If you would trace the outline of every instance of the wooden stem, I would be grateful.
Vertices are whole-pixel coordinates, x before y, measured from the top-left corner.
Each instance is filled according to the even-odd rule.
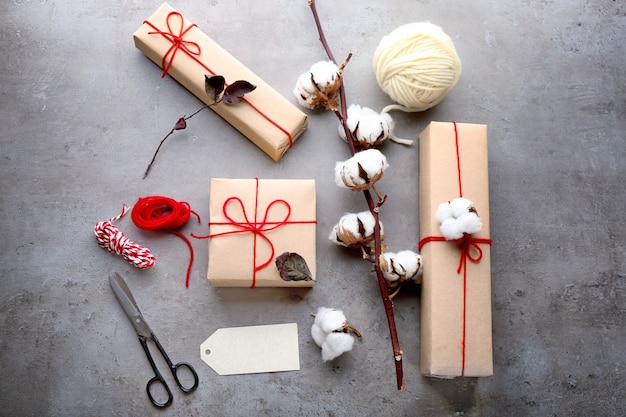
[[[161,141],[158,146],[142,178],[145,179],[150,171],[152,166],[153,165],[160,150],[165,141],[173,134],[177,127],[174,127]],[[182,116],[185,121],[190,119],[204,109],[216,104],[220,102],[218,101],[209,105],[205,105],[200,108],[189,116]]]
[[[379,207],[383,203],[375,204],[373,199],[369,190],[363,192],[370,211],[374,217],[375,221],[374,236],[374,258],[373,262],[380,292],[383,302],[388,323],[393,352],[393,359],[395,364],[397,384],[397,390],[404,390],[404,380],[402,360],[403,353],[400,346],[394,318],[393,305],[389,295],[387,284],[380,266],[380,256],[382,253],[382,243],[379,219]],[[345,132],[347,141],[352,156],[356,153],[355,141],[348,127],[344,115],[347,115],[347,107],[344,88],[345,83],[342,78],[342,84],[339,90],[340,102],[340,110],[333,111],[342,125]],[[315,0],[308,0],[315,22],[318,32],[320,41],[324,48],[329,59],[336,64],[337,63],[327,42],[320,22],[316,7]]]

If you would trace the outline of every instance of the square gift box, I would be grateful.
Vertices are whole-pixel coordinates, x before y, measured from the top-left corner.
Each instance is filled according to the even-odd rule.
[[[459,376],[476,377],[493,375],[491,305],[490,245],[487,125],[475,124],[432,122],[419,136],[420,166],[420,251],[423,258],[423,268],[421,302],[421,341],[420,362],[421,372],[429,377],[451,378]],[[442,237],[436,214],[439,205],[462,196],[472,201],[482,224],[481,230],[456,241],[449,241]]]
[[[316,202],[315,181],[307,179],[212,179],[210,185],[210,229],[208,279],[212,286],[233,287],[311,287],[315,284],[316,262]],[[285,252],[298,254],[303,257],[312,275],[312,280],[288,281],[282,280],[274,259]]]
[[[244,97],[244,101],[237,104],[220,104],[209,107],[276,161],[280,159],[307,127],[307,116],[297,107],[285,98],[205,34],[194,24],[185,19],[180,13],[164,2],[158,9],[134,34],[135,46],[149,58],[163,69],[163,76],[170,75],[207,105],[213,104],[213,100],[205,93],[205,75],[222,75],[228,84],[241,79],[256,85],[256,89]]]

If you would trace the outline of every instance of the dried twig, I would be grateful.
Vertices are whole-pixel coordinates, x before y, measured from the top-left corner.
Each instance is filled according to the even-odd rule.
[[[224,76],[218,75],[211,75],[205,74],[205,91],[209,97],[214,101],[210,104],[206,104],[189,116],[184,116],[179,119],[171,130],[160,142],[144,174],[143,179],[146,178],[164,142],[177,130],[184,130],[187,126],[186,121],[190,119],[203,110],[212,106],[216,106],[220,103],[224,103],[228,105],[238,104],[243,100],[245,95],[255,90],[256,86],[245,80],[238,80],[227,86]]]
[[[204,109],[210,107],[207,105],[205,105],[199,109],[195,112],[189,116],[184,116],[179,119],[174,126],[166,136],[162,139],[157,148],[143,176],[143,180],[146,178],[150,170],[156,159],[157,155],[165,141],[175,132],[173,131],[185,129],[186,125],[186,121],[194,116]]]
[[[398,390],[404,390],[404,381],[402,359],[403,353],[400,347],[395,322],[392,302],[389,296],[389,292],[387,282],[384,277],[379,260],[382,253],[382,246],[381,233],[379,219],[379,209],[385,201],[386,196],[381,196],[375,189],[379,202],[375,203],[369,190],[363,191],[369,209],[375,219],[374,238],[374,255],[373,262],[376,275],[388,322],[396,372],[397,386]],[[336,115],[344,129],[349,147],[352,155],[356,154],[355,140],[346,123],[347,108],[343,81],[339,90],[340,104],[340,110],[334,110],[334,114]],[[318,32],[320,41],[324,48],[329,59],[337,64],[332,52],[326,40],[319,18],[316,7],[315,0],[308,0],[315,22]],[[345,66],[352,55],[350,53],[341,68]]]

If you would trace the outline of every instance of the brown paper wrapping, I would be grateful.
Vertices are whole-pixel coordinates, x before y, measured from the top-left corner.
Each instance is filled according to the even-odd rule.
[[[246,80],[257,86],[256,90],[245,96],[245,101],[238,104],[230,105],[222,103],[209,107],[254,143],[274,160],[278,161],[307,127],[307,116],[301,111],[211,39],[195,26],[186,31],[192,24],[165,2],[138,30],[134,34],[135,46],[154,62],[161,67],[163,58],[167,54],[166,66],[171,62],[168,73],[181,84],[207,105],[214,103],[205,91],[205,74],[225,76],[227,84],[239,80]],[[170,29],[176,36],[180,36],[182,19],[183,41],[182,48],[176,50],[168,27],[168,16]],[[168,34],[154,33],[155,28]],[[200,50],[199,55],[194,55],[198,46]],[[187,53],[184,48],[188,49],[192,53]]]
[[[210,229],[208,279],[213,286],[232,287],[311,287],[315,284],[316,264],[316,197],[314,180],[276,180],[259,179],[257,184],[257,179],[212,179],[210,185]],[[313,281],[282,281],[273,259],[285,252],[296,252],[304,258],[313,276]],[[255,225],[260,229],[265,237],[246,229]],[[266,267],[259,268],[265,261],[272,259]],[[275,252],[272,257],[272,244]]]
[[[476,377],[493,375],[491,310],[490,244],[481,243],[482,257],[478,264],[468,260],[464,283],[464,272],[457,273],[461,252],[453,241],[434,241],[422,245],[423,269],[421,303],[421,372],[429,376],[447,378],[459,376]],[[489,209],[487,125],[457,123],[457,136],[453,123],[432,122],[419,136],[420,167],[420,233],[421,239],[431,236],[441,236],[436,211],[440,204],[462,196],[472,200],[483,225],[482,229],[471,237],[489,239],[490,234]],[[457,160],[456,138],[458,136],[460,169]],[[464,293],[465,297],[465,321],[464,316]],[[459,184],[459,170],[462,188]]]

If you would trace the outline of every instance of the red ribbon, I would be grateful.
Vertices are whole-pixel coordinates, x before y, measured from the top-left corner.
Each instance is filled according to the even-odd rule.
[[[170,12],[166,18],[167,32],[161,30],[148,21],[143,21],[156,30],[148,33],[151,35],[154,34],[160,34],[173,43],[163,57],[161,65],[163,70],[162,77],[163,78],[167,75],[173,63],[176,54],[179,49],[184,51],[190,56],[199,56],[201,53],[201,48],[197,43],[189,41],[183,39],[184,35],[197,24],[192,24],[185,28],[184,27],[184,18],[179,12]],[[177,17],[180,21],[178,25],[178,35],[173,31],[171,21],[173,17]],[[193,51],[189,49],[189,46],[194,47]],[[171,57],[168,63],[168,57],[171,53]]]
[[[240,197],[232,196],[228,198],[223,203],[222,210],[224,217],[229,221],[223,222],[210,222],[209,225],[231,225],[236,228],[230,231],[208,235],[201,238],[212,238],[245,233],[252,233],[254,241],[253,246],[253,275],[251,288],[256,288],[256,273],[270,264],[274,258],[275,250],[274,245],[267,233],[275,230],[286,224],[313,224],[318,223],[314,220],[310,221],[293,221],[289,220],[291,213],[291,207],[287,201],[280,199],[271,201],[266,208],[261,221],[259,221],[259,209],[258,205],[259,191],[259,179],[255,177],[255,196],[254,217],[252,221],[249,218],[244,204]],[[268,244],[271,250],[270,256],[263,262],[257,265],[257,238],[260,238]],[[285,217],[277,221],[269,221],[270,211],[276,205],[280,205],[286,208],[286,212]],[[236,220],[229,212],[229,206],[235,203],[239,213],[244,220],[240,221]]]
[[[491,239],[485,238],[476,238],[469,234],[465,234],[462,238],[457,239],[453,241],[460,250],[460,257],[457,269],[458,274],[463,269],[465,275],[468,260],[474,263],[479,263],[483,255],[482,249],[480,248],[479,244],[486,244],[491,245]],[[428,236],[419,241],[419,250],[421,251],[422,247],[427,243],[437,241],[445,242],[449,240],[442,236]],[[471,254],[473,248],[475,251],[476,255]]]
[[[187,269],[185,285],[189,287],[190,274],[194,259],[194,252],[190,241],[184,234],[176,230],[187,223],[191,214],[195,215],[200,224],[200,217],[190,206],[188,202],[179,202],[171,198],[162,196],[147,196],[149,197],[139,198],[131,213],[131,217],[134,224],[139,228],[145,230],[163,230],[177,236],[187,244],[190,252],[190,258]]]
[[[184,36],[193,28],[198,26],[195,24],[190,24],[186,29],[184,26],[184,18],[181,13],[173,11],[168,14],[166,19],[167,31],[163,31],[147,20],[143,22],[155,30],[149,33],[150,35],[157,34],[161,35],[171,42],[172,44],[163,57],[161,65],[163,70],[162,78],[167,75],[173,63],[177,51],[181,50],[200,65],[212,75],[216,75],[214,71],[212,70],[199,59],[201,52],[200,46],[195,42],[184,40]],[[293,138],[290,132],[282,127],[244,97],[243,100],[265,119],[285,134],[286,134],[289,140],[290,148],[293,144]],[[174,17],[178,18],[179,22],[177,24],[178,31],[176,32],[172,29],[173,23],[171,22]]]
[[[481,261],[483,254],[480,244],[485,244],[492,245],[491,239],[474,237],[470,234],[465,234],[460,238],[453,241],[460,250],[460,257],[457,269],[457,275],[463,271],[463,295],[462,340],[461,344],[462,358],[461,376],[464,376],[466,355],[466,332],[467,310],[467,260],[477,264]],[[461,162],[458,132],[456,122],[453,122],[454,127],[457,164],[457,168],[459,187],[459,196],[463,198],[461,176]],[[431,242],[445,242],[449,240],[442,236],[429,236],[421,239],[418,246],[420,252],[425,244]]]

